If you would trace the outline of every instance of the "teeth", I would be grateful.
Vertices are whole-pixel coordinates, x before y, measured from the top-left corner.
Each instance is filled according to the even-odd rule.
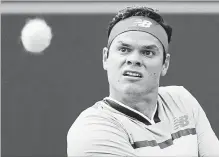
[[[126,74],[137,77],[140,77],[140,75],[136,73],[128,72]]]

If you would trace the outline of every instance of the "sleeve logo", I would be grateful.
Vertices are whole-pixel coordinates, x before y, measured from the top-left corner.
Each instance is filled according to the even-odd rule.
[[[153,23],[147,20],[138,19],[134,22],[134,26],[144,27],[149,28],[152,24]]]

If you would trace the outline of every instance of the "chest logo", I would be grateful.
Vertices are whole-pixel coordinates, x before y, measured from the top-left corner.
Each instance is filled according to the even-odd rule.
[[[174,130],[176,130],[183,127],[187,126],[189,123],[188,119],[188,115],[184,115],[184,116],[177,117],[177,119],[175,116],[174,121]]]

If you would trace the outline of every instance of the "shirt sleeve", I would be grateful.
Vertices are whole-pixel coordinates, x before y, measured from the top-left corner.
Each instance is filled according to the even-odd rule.
[[[184,87],[182,87],[183,93],[183,97],[188,100],[189,104],[191,104],[193,108],[193,113],[196,123],[196,131],[197,135],[199,156],[204,157],[212,157],[219,156],[219,142],[217,137],[214,132],[206,115],[200,104],[198,102]]]
[[[134,151],[129,141],[129,138],[125,130],[120,126],[118,122],[110,116],[101,112],[99,112],[94,109],[80,115],[75,122],[71,127],[67,135],[67,151],[68,157],[79,156],[135,156],[133,151]]]

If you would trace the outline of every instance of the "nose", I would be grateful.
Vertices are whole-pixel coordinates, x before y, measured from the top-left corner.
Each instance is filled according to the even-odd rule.
[[[129,55],[127,58],[126,63],[129,65],[137,66],[141,67],[142,65],[142,60],[141,55],[137,52],[133,52],[130,54]]]

